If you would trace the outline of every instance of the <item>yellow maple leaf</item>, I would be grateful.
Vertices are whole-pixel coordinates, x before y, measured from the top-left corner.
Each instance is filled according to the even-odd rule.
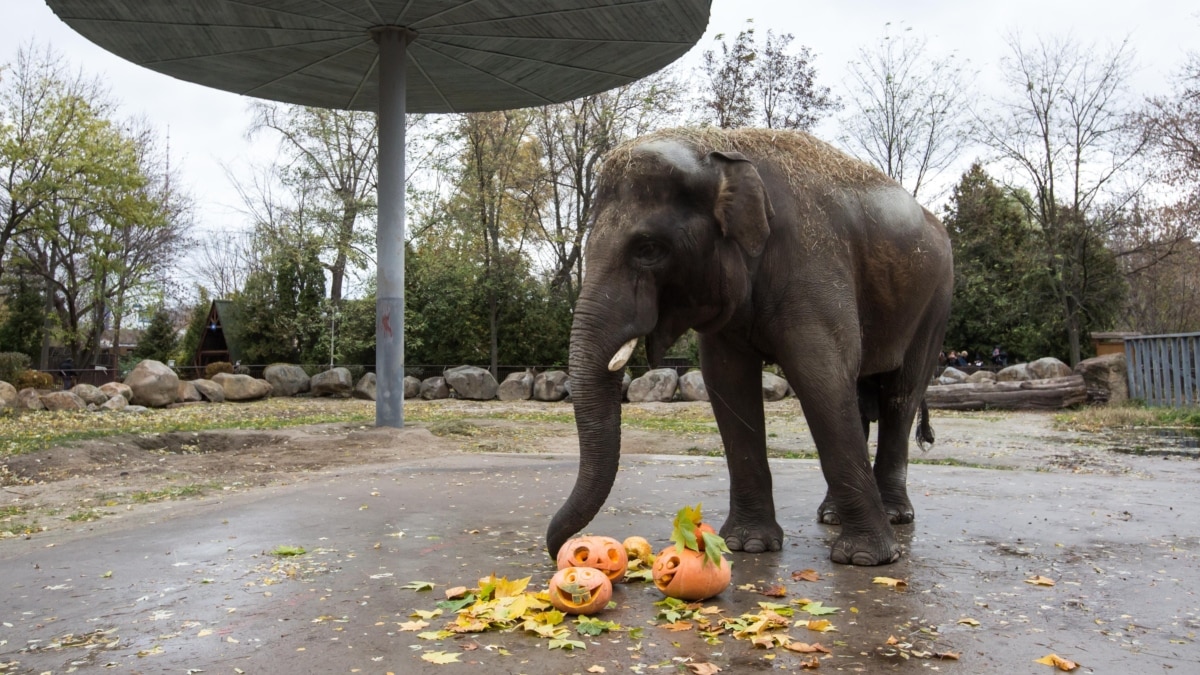
[[[677,632],[690,630],[694,627],[692,623],[685,621],[678,621],[668,624],[663,624],[660,626],[668,630]]]
[[[788,650],[799,653],[821,653],[830,654],[830,651],[819,643],[811,643],[797,642],[793,641],[783,646]]]
[[[1035,585],[1051,587],[1055,585],[1055,581],[1049,578],[1039,575],[1035,575],[1035,576],[1025,580],[1025,583]]]
[[[1076,663],[1052,653],[1044,657],[1035,660],[1036,663],[1055,667],[1061,671],[1068,672],[1076,669],[1080,666]]]
[[[460,653],[450,653],[442,651],[424,652],[421,657],[424,661],[442,665],[452,663],[460,663],[459,659]]]
[[[468,590],[465,586],[457,586],[446,590],[445,593],[447,600],[454,600],[463,597],[467,594]]]
[[[828,632],[837,630],[831,623],[829,620],[823,619],[817,620],[810,620],[805,623],[806,629],[818,632]]]
[[[957,621],[958,624],[962,624],[967,625],[974,627],[980,626],[980,622],[972,618],[962,618]]]
[[[531,577],[510,581],[506,578],[494,579],[495,587],[495,592],[493,597],[498,598],[514,597],[523,594],[531,579]]]
[[[873,577],[873,583],[876,584],[886,585],[897,590],[901,590],[907,587],[907,581],[883,576]]]
[[[424,629],[430,625],[427,621],[421,620],[415,621],[399,622],[400,631],[418,631]]]

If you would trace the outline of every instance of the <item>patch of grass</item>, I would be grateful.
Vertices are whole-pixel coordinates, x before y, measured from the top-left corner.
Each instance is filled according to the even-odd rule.
[[[10,518],[23,515],[27,513],[27,509],[18,505],[11,505],[9,506],[4,506],[0,507],[0,519]]]
[[[1058,428],[1094,432],[1113,429],[1126,429],[1140,427],[1170,427],[1200,430],[1200,408],[1153,408],[1134,403],[1124,405],[1108,406],[1095,406],[1062,413],[1055,416],[1055,423]]]
[[[428,425],[428,430],[434,435],[442,437],[449,436],[458,436],[471,437],[480,433],[481,428],[477,425],[462,419],[447,419],[433,422]]]
[[[72,522],[90,522],[98,520],[108,514],[95,509],[84,509],[66,516],[65,519]]]
[[[153,491],[142,491],[134,492],[129,495],[129,500],[135,503],[149,503],[193,497],[203,496],[207,490],[216,487],[212,484],[190,484],[179,486],[173,486]]]

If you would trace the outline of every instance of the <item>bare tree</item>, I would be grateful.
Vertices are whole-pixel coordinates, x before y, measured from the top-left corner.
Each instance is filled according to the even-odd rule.
[[[806,46],[793,53],[788,50],[795,36],[786,33],[778,35],[768,30],[762,45],[755,39],[755,28],[749,27],[739,32],[730,45],[721,33],[714,38],[720,43],[720,55],[711,49],[703,53],[701,71],[704,77],[702,104],[711,115],[711,121],[721,128],[735,128],[758,125],[770,128],[809,129],[825,114],[837,109],[839,104],[828,88],[816,85],[816,70],[812,63],[815,58]]]
[[[582,249],[591,215],[591,206],[595,191],[597,171],[604,154],[620,143],[666,125],[678,117],[683,90],[673,73],[667,71],[609,91],[537,109],[532,131],[542,148],[543,178],[548,184],[543,205],[539,214],[540,238],[552,257],[549,266],[553,285],[565,291],[573,302],[582,277]]]
[[[844,132],[841,141],[855,151],[861,151],[886,173],[906,187],[915,197],[928,182],[959,159],[961,151],[970,137],[971,116],[967,106],[971,95],[963,65],[955,56],[929,57],[927,39],[912,37],[907,32],[898,36],[886,32],[874,47],[860,49],[858,59],[850,63],[849,111],[842,121]]]
[[[1109,270],[1095,268],[1096,253],[1107,247],[1122,221],[1136,191],[1123,184],[1145,144],[1135,132],[1130,99],[1125,90],[1132,66],[1132,54],[1127,42],[1105,50],[1090,46],[1083,48],[1070,39],[1038,39],[1031,43],[1009,36],[1010,56],[1004,60],[1004,80],[1008,89],[1007,97],[995,102],[996,115],[982,124],[982,139],[1019,178],[1011,187],[1038,228],[1047,282],[1061,308],[1072,365],[1080,360],[1082,330],[1090,314],[1110,309],[1110,291],[1096,292],[1110,287]]]

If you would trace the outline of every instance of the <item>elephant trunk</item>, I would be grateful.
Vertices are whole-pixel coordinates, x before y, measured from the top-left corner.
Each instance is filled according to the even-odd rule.
[[[552,519],[547,532],[547,550],[555,558],[560,547],[572,536],[588,525],[605,502],[615,481],[619,463],[621,435],[620,429],[623,367],[610,371],[610,358],[621,348],[623,340],[631,337],[616,334],[603,311],[591,311],[597,304],[581,298],[577,306],[571,336],[569,366],[571,389],[580,448],[579,471],[571,494]]]

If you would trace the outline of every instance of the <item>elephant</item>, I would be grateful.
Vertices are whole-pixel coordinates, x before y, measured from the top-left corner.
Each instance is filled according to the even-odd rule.
[[[895,562],[902,554],[891,524],[913,522],[914,512],[906,490],[909,436],[919,409],[918,442],[933,442],[923,395],[935,369],[949,313],[953,281],[952,249],[945,227],[893,179],[804,132],[763,129],[700,129],[663,130],[622,144],[606,155],[598,178],[592,226],[584,253],[585,274],[576,304],[570,338],[569,367],[580,452],[579,469],[573,489],[548,526],[546,544],[552,557],[567,539],[591,522],[610,494],[620,461],[621,379],[633,348],[642,337],[649,362],[657,366],[667,349],[689,328],[699,334],[701,370],[723,443],[730,480],[729,512],[719,532],[731,550],[756,553],[781,550],[784,531],[776,520],[767,455],[761,375],[764,363],[779,364],[795,391],[814,439],[828,490],[818,510],[819,522],[841,525],[830,559],[841,564],[877,565]],[[878,423],[878,446],[872,467],[866,433],[872,420]]]

